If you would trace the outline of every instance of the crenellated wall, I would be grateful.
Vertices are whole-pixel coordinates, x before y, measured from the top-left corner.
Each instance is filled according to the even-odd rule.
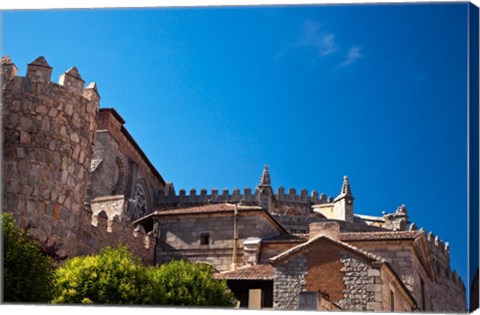
[[[449,244],[450,243],[441,241],[438,235],[436,237],[431,231],[427,235],[427,245],[431,258],[431,263],[433,267],[435,275],[435,280],[432,284],[431,291],[431,299],[432,311],[437,312],[446,311],[461,312],[465,311],[466,289],[463,281],[455,270],[453,272],[450,267]]]
[[[327,198],[325,194],[319,195],[317,191],[312,191],[310,195],[306,189],[302,189],[299,194],[296,189],[290,188],[286,194],[284,187],[279,187],[276,194],[266,195],[271,197],[270,201],[264,204],[265,192],[257,187],[256,189],[246,188],[242,191],[237,188],[230,192],[228,189],[219,190],[213,188],[209,193],[206,188],[199,191],[192,189],[188,192],[184,189],[180,189],[177,196],[174,190],[166,190],[157,192],[156,199],[156,203],[159,209],[167,210],[174,208],[185,208],[212,203],[239,203],[247,205],[258,205],[263,207],[271,213],[277,221],[281,223],[286,229],[292,233],[308,233],[308,228],[309,224],[312,220],[316,220],[315,216],[324,217],[312,211],[312,205],[328,204],[327,202],[333,203],[333,197]]]
[[[96,128],[96,120],[100,99],[95,83],[84,87],[84,82],[75,66],[62,74],[58,84],[50,81],[52,69],[44,58],[40,57],[28,65],[25,77],[17,76],[17,68],[7,56],[1,59],[2,70],[3,114],[3,210],[13,213],[22,227],[31,226],[30,232],[41,240],[49,239],[51,243],[56,242],[61,248],[61,254],[74,255],[77,242],[77,232],[85,199],[91,157]]]
[[[84,208],[81,215],[80,227],[78,233],[78,239],[76,255],[88,255],[97,252],[104,247],[109,246],[114,248],[120,245],[126,246],[133,254],[141,258],[144,264],[151,265],[154,263],[154,250],[156,243],[156,235],[154,231],[146,233],[142,226],[133,226],[128,219],[121,219],[118,215],[111,212],[109,214],[107,209],[117,209],[123,207],[123,195],[119,198],[103,198],[92,202],[93,207],[97,212],[93,212],[87,207]]]
[[[196,189],[192,189],[188,192],[184,189],[180,189],[177,196],[172,197],[172,194],[164,193],[159,193],[157,196],[157,201],[160,207],[168,208],[173,203],[179,203],[185,206],[203,204],[207,203],[240,202],[245,204],[256,203],[259,199],[259,195],[257,189],[245,188],[242,192],[237,188],[230,192],[227,188],[220,191],[217,189],[212,189],[209,194],[207,189],[201,189],[198,193]],[[290,188],[287,194],[284,188],[279,186],[277,194],[273,195],[275,202],[279,203],[305,205],[309,207],[313,204],[325,203],[327,200],[324,194],[320,195],[314,189],[309,196],[308,190],[302,189],[298,195],[296,189]]]

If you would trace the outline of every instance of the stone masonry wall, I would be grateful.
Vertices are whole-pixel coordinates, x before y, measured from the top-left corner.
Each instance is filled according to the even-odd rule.
[[[122,161],[128,161],[129,165],[124,165],[127,177],[124,191],[115,191],[115,195],[119,193],[123,194],[128,198],[134,198],[135,186],[142,178],[150,196],[153,207],[154,202],[153,191],[163,192],[166,187],[166,183],[162,177],[153,166],[144,153],[131,136],[123,125],[125,123],[115,110],[107,108],[101,108],[97,121],[99,131],[107,131],[109,136],[103,144],[108,146],[107,142],[115,141],[114,146],[118,148],[119,155]],[[115,161],[115,157],[106,155],[107,159]]]
[[[440,267],[439,274],[433,260],[429,262],[433,264],[433,269],[436,273],[433,281],[425,274],[424,269],[416,256],[410,241],[393,240],[389,241],[383,241],[355,242],[353,245],[366,250],[385,259],[393,268],[414,297],[420,310],[425,305],[425,311],[457,311],[462,312],[466,310],[465,288],[461,280],[456,273],[451,271],[449,267],[446,269]],[[423,296],[426,300],[422,302],[422,294],[421,281],[425,282]],[[434,253],[433,257],[437,257]]]
[[[430,302],[433,312],[466,312],[466,301],[465,303],[466,296],[465,287],[458,276],[450,275],[438,275],[430,290],[431,292],[431,298]]]
[[[305,254],[295,257],[283,264],[276,267],[274,278],[273,308],[279,310],[295,310],[299,308],[299,296],[302,291],[305,284],[305,276],[307,272],[307,260]]]
[[[74,66],[60,77],[59,85],[50,81],[52,69],[43,57],[39,57],[32,63],[28,65],[26,77],[16,77],[16,67],[7,56],[2,59],[3,125],[3,197],[4,203],[2,207],[4,211],[13,213],[22,227],[33,226],[30,232],[42,241],[48,238],[51,243],[55,242],[61,246],[61,254],[74,255],[77,241],[76,237],[85,198],[89,169],[96,126],[95,120],[99,104],[99,96],[94,83],[84,89],[84,82]]]
[[[92,169],[90,181],[90,198],[92,199],[99,196],[106,196],[111,195],[124,194],[126,189],[126,178],[129,171],[127,159],[118,151],[118,144],[106,130],[101,130],[96,132],[96,140],[93,157],[94,161],[94,169]],[[117,163],[119,167],[117,171]]]
[[[155,234],[151,233],[147,234],[141,226],[134,227],[129,220],[125,220],[119,221],[118,215],[112,218],[108,218],[104,211],[95,217],[90,209],[86,208],[82,212],[80,226],[78,233],[78,242],[76,255],[89,255],[97,252],[104,247],[109,246],[115,248],[120,245],[127,246],[130,251],[135,255],[141,258],[144,264],[148,265],[152,265],[154,261]]]
[[[157,261],[158,263],[181,258],[195,261],[198,260],[209,262],[219,271],[230,270],[232,262],[233,244],[233,215],[228,213],[221,216],[217,215],[214,217],[206,215],[192,216],[177,218],[159,218],[159,237],[157,249]],[[238,230],[237,253],[236,263],[241,263],[243,260],[243,241],[250,237],[264,238],[274,236],[280,233],[266,222],[264,217],[254,214],[248,216],[239,214],[237,224]],[[200,245],[200,237],[202,233],[209,233],[209,244],[205,245]]]
[[[411,312],[413,308],[405,296],[401,291],[400,284],[397,278],[392,274],[388,272],[382,272],[382,302],[384,311],[390,311],[393,303],[393,308],[395,312]],[[393,302],[392,299],[392,293],[393,295]]]
[[[353,311],[375,311],[382,310],[382,303],[381,282],[380,271],[377,269],[373,269],[369,264],[350,256],[344,255],[341,261],[344,266],[344,274],[343,281],[345,285],[344,298],[338,302],[339,306],[344,310]]]

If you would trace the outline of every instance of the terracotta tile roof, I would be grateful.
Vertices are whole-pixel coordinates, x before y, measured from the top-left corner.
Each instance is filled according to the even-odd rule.
[[[198,214],[202,213],[223,212],[232,212],[235,208],[234,204],[226,203],[218,203],[216,204],[208,204],[199,206],[191,207],[187,207],[178,209],[160,210],[155,211],[153,214],[159,216],[163,216],[183,214]],[[252,211],[264,210],[260,207],[256,206],[246,206],[238,205],[237,207],[238,211]]]
[[[228,271],[215,274],[215,278],[219,279],[236,280],[273,280],[275,269],[271,264],[259,264],[253,265],[243,266],[234,271]]]
[[[415,239],[419,235],[423,233],[422,231],[389,231],[385,232],[366,232],[344,233],[340,233],[340,240],[343,241],[368,240],[402,240]]]
[[[177,209],[163,210],[157,210],[133,222],[133,224],[138,224],[147,220],[152,220],[153,217],[165,217],[169,216],[192,215],[219,214],[223,213],[227,213],[231,214],[234,212],[235,206],[234,204],[226,203],[218,203],[214,204],[208,204],[200,206],[190,207]],[[259,213],[266,216],[275,227],[284,234],[289,234],[285,229],[279,222],[274,219],[274,217],[261,207],[257,206],[253,206],[237,205],[237,209],[239,214],[250,212],[258,212],[251,215],[256,215]]]
[[[289,234],[281,234],[276,236],[264,239],[262,239],[262,243],[265,242],[304,242],[308,239],[308,235],[304,234],[297,234],[293,235]]]

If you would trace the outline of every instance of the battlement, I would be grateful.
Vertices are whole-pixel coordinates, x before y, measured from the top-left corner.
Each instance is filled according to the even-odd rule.
[[[126,246],[136,255],[142,258],[144,264],[153,264],[153,252],[152,250],[155,245],[156,231],[146,232],[142,226],[134,226],[129,219],[121,216],[116,211],[125,208],[123,195],[99,197],[91,204],[85,204],[80,219],[80,225],[78,243],[76,249],[75,255],[88,255],[98,251],[105,246],[116,247],[120,245]],[[112,212],[110,207],[113,207],[115,211]]]
[[[160,205],[164,205],[180,203],[185,205],[189,205],[210,203],[239,202],[247,204],[256,203],[259,199],[259,193],[258,189],[244,188],[242,192],[240,189],[236,188],[231,192],[227,189],[219,190],[215,188],[210,191],[210,194],[207,189],[203,188],[198,193],[196,189],[190,189],[188,192],[184,189],[180,189],[177,195],[172,194],[172,191],[162,191],[157,193],[157,203]],[[298,194],[296,189],[290,188],[286,194],[284,187],[279,187],[276,194],[273,194],[273,201],[279,203],[292,204],[309,205],[327,203],[327,197],[323,193],[319,195],[317,191],[314,190],[309,194],[307,190],[302,188]],[[329,199],[331,203],[334,199],[330,197]]]
[[[427,246],[430,253],[437,280],[446,285],[456,288],[462,292],[465,292],[465,286],[463,281],[458,274],[456,270],[451,271],[450,264],[450,246],[448,242],[441,241],[439,235],[436,235],[431,231],[427,233],[423,227],[418,230],[422,232],[426,235]],[[409,230],[414,231],[418,229],[415,223],[411,223]]]
[[[439,256],[445,255],[445,256],[449,257],[449,254],[450,246],[448,242],[441,241],[438,235],[436,237],[433,232],[430,231],[427,235],[427,241],[430,251]]]
[[[32,82],[47,84],[54,84],[63,87],[65,91],[78,95],[80,95],[98,106],[100,98],[96,83],[92,82],[85,87],[85,83],[76,67],[72,67],[60,75],[58,83],[52,82],[51,77],[53,68],[48,63],[44,57],[40,56],[31,63],[27,65],[26,75],[24,78]],[[0,60],[0,65],[2,69],[2,81],[4,86],[11,80],[17,77],[18,71],[17,67],[12,61],[9,56],[5,56]]]
[[[413,222],[412,222],[409,227],[410,232],[411,231],[416,231],[418,230],[425,233],[428,246],[430,251],[435,254],[440,256],[445,254],[447,258],[449,255],[450,246],[448,242],[441,241],[438,235],[436,237],[432,231],[431,231],[427,233],[423,227],[419,229],[418,229],[417,225]]]

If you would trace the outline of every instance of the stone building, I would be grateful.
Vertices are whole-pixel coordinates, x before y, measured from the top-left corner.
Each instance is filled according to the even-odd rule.
[[[215,267],[217,279],[225,279],[242,306],[252,308],[370,311],[395,311],[462,312],[466,310],[465,289],[463,282],[450,267],[449,246],[432,233],[428,233],[410,221],[407,208],[403,205],[394,211],[377,217],[357,214],[354,207],[354,198],[348,177],[344,177],[337,197],[328,197],[324,194],[280,187],[274,193],[268,167],[264,168],[257,188],[228,191],[208,190],[175,191],[173,184],[164,180],[124,126],[125,120],[112,108],[100,108],[100,95],[95,83],[85,84],[78,70],[73,66],[60,76],[58,83],[51,82],[52,69],[44,58],[40,57],[28,65],[25,77],[17,76],[17,67],[7,56],[1,59],[2,72],[3,172],[3,211],[12,212],[22,227],[28,227],[31,234],[40,241],[58,246],[59,254],[71,257],[93,253],[105,246],[126,245],[147,264],[164,263],[177,258],[206,263]]]

